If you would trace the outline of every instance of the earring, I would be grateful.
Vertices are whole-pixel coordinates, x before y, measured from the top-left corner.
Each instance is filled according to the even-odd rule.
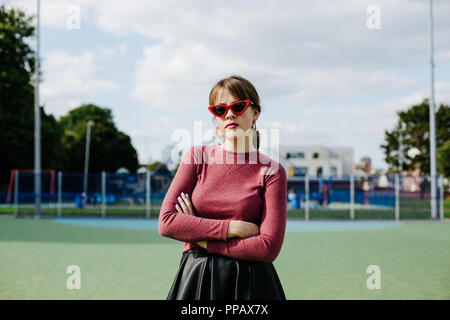
[[[223,138],[221,134],[219,136],[218,131],[218,126],[216,126],[216,137],[219,137],[217,138],[222,139]]]
[[[258,151],[259,147],[259,142],[260,136],[259,138],[259,133],[256,128],[256,121],[255,121],[252,126],[252,130],[253,128],[255,132],[255,136],[254,134],[252,141],[253,146],[255,146],[255,139],[256,141],[256,148]]]

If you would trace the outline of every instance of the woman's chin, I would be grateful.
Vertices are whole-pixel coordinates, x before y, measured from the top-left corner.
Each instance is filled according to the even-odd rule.
[[[232,133],[227,133],[226,138],[227,142],[233,143],[237,141],[238,140],[238,136],[236,134]]]

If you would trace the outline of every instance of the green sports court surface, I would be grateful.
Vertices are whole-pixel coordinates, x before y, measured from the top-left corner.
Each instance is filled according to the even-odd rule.
[[[0,217],[0,299],[165,299],[180,262],[182,242],[160,237],[156,229],[157,221],[153,219],[93,219],[89,218],[67,219],[45,219]],[[450,299],[450,221],[408,220],[397,222],[390,220],[368,221],[308,221],[289,219],[284,244],[280,254],[274,263],[288,299]],[[69,290],[65,284],[70,275],[66,270],[72,264],[80,267],[81,290]],[[369,290],[366,283],[371,274],[367,273],[367,268],[372,265],[379,266],[381,288]]]

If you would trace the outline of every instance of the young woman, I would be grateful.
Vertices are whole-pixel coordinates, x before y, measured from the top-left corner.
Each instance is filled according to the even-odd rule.
[[[280,252],[285,234],[287,197],[287,185],[285,169],[280,163],[259,152],[259,135],[256,129],[256,122],[261,111],[260,100],[255,88],[247,79],[237,76],[232,76],[218,82],[211,90],[209,100],[209,111],[213,114],[216,125],[216,135],[224,140],[223,144],[194,146],[184,154],[175,176],[164,199],[159,216],[159,233],[163,236],[186,242],[183,247],[180,265],[168,295],[167,299],[190,300],[206,299],[211,300],[225,300],[286,299],[280,280],[272,263]]]

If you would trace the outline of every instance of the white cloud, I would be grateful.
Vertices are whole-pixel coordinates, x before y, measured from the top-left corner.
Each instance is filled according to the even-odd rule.
[[[376,71],[371,72],[337,68],[333,69],[313,69],[300,71],[294,66],[290,69],[278,69],[273,66],[251,62],[225,55],[199,43],[187,46],[165,43],[145,48],[145,55],[143,60],[137,62],[135,84],[133,96],[153,108],[180,108],[187,105],[204,105],[213,84],[221,78],[234,74],[243,75],[258,83],[261,90],[273,100],[278,99],[293,99],[301,101],[329,96],[337,98],[347,98],[370,91],[374,88],[378,90],[413,86],[418,81],[413,77],[403,77],[390,72]]]
[[[40,1],[40,22],[42,26],[49,26],[69,31],[73,25],[74,19],[79,20],[80,28],[83,28],[83,24],[92,19],[90,10],[95,4],[96,0],[47,0],[43,1]],[[12,1],[8,1],[7,8],[13,7],[15,8],[19,8],[24,11],[28,15],[37,15],[37,1],[23,0],[14,0]],[[70,9],[74,7],[78,8],[76,10]]]
[[[119,47],[117,48],[119,52],[121,55],[125,55],[127,53],[128,49],[128,47],[126,43],[121,43],[117,46]]]
[[[381,30],[367,30],[367,6],[374,4],[373,0],[354,0],[305,2],[293,0],[275,1],[179,1],[173,0],[147,1],[41,0],[42,25],[67,30],[67,6],[79,4],[81,11],[81,28],[87,23],[95,24],[99,30],[117,37],[117,45],[97,46],[78,55],[62,52],[50,54],[44,57],[43,101],[55,114],[60,114],[87,98],[96,98],[117,88],[113,81],[97,78],[98,60],[137,49],[127,36],[142,35],[155,45],[145,47],[135,66],[132,96],[150,107],[142,119],[156,119],[142,125],[149,130],[133,128],[133,140],[139,145],[153,147],[138,147],[146,154],[151,154],[157,145],[152,142],[164,136],[168,140],[172,131],[180,127],[191,128],[183,113],[178,124],[171,118],[159,116],[161,109],[204,108],[211,88],[217,80],[235,73],[248,78],[255,84],[263,101],[263,113],[258,128],[279,128],[284,142],[291,144],[332,144],[338,142],[371,151],[376,159],[381,159],[377,143],[383,131],[396,121],[396,112],[405,109],[429,96],[429,89],[422,86],[428,82],[428,73],[424,74],[419,70],[428,67],[429,51],[429,30],[428,1],[376,0],[381,10]],[[435,1],[435,55],[437,63],[449,61],[450,1]],[[436,83],[436,103],[450,101],[450,81],[443,72]],[[35,2],[27,0],[9,1],[23,6],[35,13]],[[281,108],[286,112],[286,122],[278,115]],[[375,99],[385,99],[384,103],[370,103]],[[340,134],[344,128],[350,134]],[[369,101],[365,106],[359,101]]]
[[[423,15],[429,4],[418,1],[377,1],[382,13],[382,29],[375,31],[368,30],[366,26],[366,8],[373,3],[369,1],[346,0],[338,5],[334,1],[311,3],[303,3],[299,1],[278,1],[259,6],[252,2],[240,2],[230,1],[211,2],[207,1],[138,1],[48,0],[42,6],[42,24],[65,28],[68,5],[80,5],[83,20],[93,21],[103,31],[120,36],[136,33],[158,41],[157,45],[144,48],[144,58],[136,63],[136,83],[132,95],[153,108],[169,107],[178,108],[189,102],[193,105],[203,104],[212,85],[222,77],[235,73],[247,76],[264,92],[270,101],[286,99],[305,101],[330,96],[343,99],[385,88],[411,87],[418,83],[414,77],[405,77],[386,70],[386,66],[403,65],[408,62],[422,60],[428,53],[428,15]],[[445,9],[450,4],[441,1],[435,5],[436,43],[440,44],[438,55],[445,57],[450,48],[448,41],[442,42],[449,29],[442,21],[450,20],[450,14]],[[14,3],[27,6],[31,11],[36,9],[28,1],[18,0]],[[101,55],[107,57],[113,54],[114,49],[101,50]],[[127,48],[122,45],[121,52],[125,52]]]
[[[228,56],[259,62],[270,62],[278,67],[289,67],[293,64],[304,65],[321,63],[329,66],[378,67],[417,59],[428,53],[428,1],[401,1],[381,0],[376,2],[382,13],[382,29],[375,31],[366,28],[367,15],[366,10],[373,1],[349,0],[337,2],[331,1],[310,2],[292,1],[274,1],[270,2],[254,1],[245,2],[227,1],[183,1],[165,0],[163,1],[100,1],[93,3],[97,13],[97,24],[102,30],[122,36],[135,33],[164,42],[176,43],[185,45],[199,42],[217,49]],[[443,23],[450,18],[449,3],[442,1],[435,4],[435,36],[441,50],[450,50],[450,45],[445,42],[450,27]]]
[[[116,55],[124,56],[127,52],[127,45],[124,43],[119,43],[117,46],[113,47],[109,47],[99,44],[96,49],[97,54],[99,59],[105,59],[110,58]]]
[[[41,103],[45,104],[47,112],[60,116],[75,107],[79,106],[80,101],[85,101],[90,99],[100,92],[110,92],[118,87],[115,83],[109,80],[101,79],[96,78],[96,74],[101,68],[96,60],[96,56],[94,52],[85,49],[79,56],[73,56],[64,51],[53,51],[46,55],[42,63],[44,72],[43,79],[41,86]]]
[[[102,46],[104,45],[99,45],[97,48],[98,54],[101,59],[109,58],[112,56],[116,53],[116,50],[114,48],[108,47]]]
[[[421,103],[425,99],[430,97],[430,88],[424,88],[408,96],[400,97],[391,99],[379,105],[349,106],[329,106],[304,109],[300,112],[299,117],[315,117],[319,116],[337,120],[339,118],[351,121],[355,121],[359,119],[378,118],[388,118],[393,120],[394,122],[397,112],[409,109],[412,105]],[[438,107],[440,103],[450,104],[450,82],[443,81],[435,83],[435,102]]]
[[[136,85],[133,91],[133,97],[143,101],[150,107],[161,108],[171,107],[178,108],[189,106],[199,106],[204,107],[208,102],[209,91],[219,75],[228,76],[230,71],[245,71],[250,67],[244,62],[233,60],[215,53],[209,48],[201,44],[195,44],[185,47],[180,47],[174,44],[164,43],[145,48],[143,60],[137,62],[135,81]]]

